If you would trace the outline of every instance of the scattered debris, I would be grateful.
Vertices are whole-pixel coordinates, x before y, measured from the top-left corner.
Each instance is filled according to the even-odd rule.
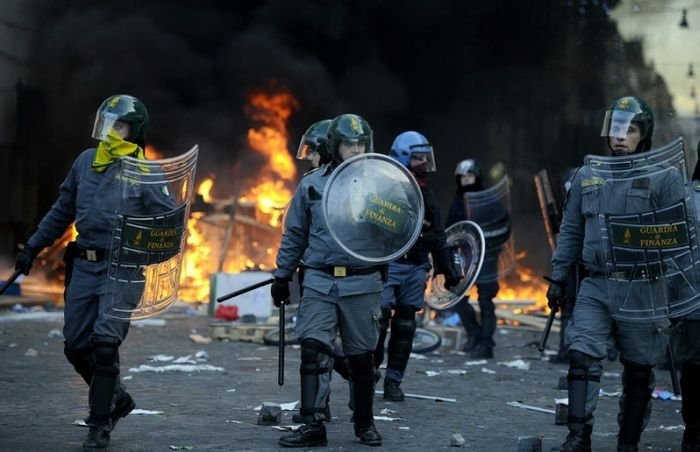
[[[496,372],[492,370],[485,367],[482,367],[481,370],[482,373],[491,374],[495,374]]]
[[[164,414],[164,411],[155,410],[135,409],[128,414],[131,415],[159,415]]]
[[[257,422],[258,425],[279,425],[281,422],[281,409],[280,405],[270,402],[264,402],[259,412]]]
[[[294,432],[295,431],[303,425],[304,424],[300,424],[296,425],[278,426],[274,426],[272,427],[278,430],[290,432]]]
[[[529,410],[534,411],[550,414],[555,414],[555,410],[543,408],[538,407],[524,404],[516,401],[512,401],[514,402],[507,402],[507,405],[515,407],[517,407]]]
[[[602,397],[621,397],[622,393],[621,391],[609,392],[606,391],[601,388],[600,390],[599,388],[599,396]]]
[[[456,403],[457,399],[448,398],[436,396],[430,396],[426,395],[414,394],[405,393],[404,396],[408,398],[414,398],[419,399],[432,400],[438,402],[445,402]],[[385,392],[377,390],[375,394],[381,395]]]
[[[397,412],[388,408],[385,408],[380,411],[380,414],[385,415],[389,415],[396,414]]]
[[[393,418],[386,416],[374,416],[373,418],[374,420],[391,421],[400,421],[404,419],[402,418]]]
[[[488,361],[486,360],[471,360],[473,361],[468,361],[464,363],[465,366],[482,365],[487,364]]]
[[[166,362],[171,361],[175,358],[173,356],[165,355],[156,355],[148,357],[150,358],[147,359],[152,362]]]
[[[467,373],[467,371],[462,369],[449,369],[451,370],[447,370],[447,374],[466,375]]]
[[[194,447],[190,445],[182,446],[170,445],[169,448],[171,450],[192,450],[193,448]]]
[[[398,426],[399,430],[410,430],[410,427],[406,426],[399,426],[399,428]]]
[[[542,452],[542,436],[535,437],[533,436],[526,437],[518,437],[516,452]]]
[[[146,372],[166,372],[170,371],[183,372],[216,371],[224,372],[224,368],[205,364],[189,365],[179,364],[173,364],[159,367],[144,365],[134,368],[130,368],[129,372],[135,373]]]
[[[525,361],[521,359],[516,359],[516,360],[504,362],[498,362],[497,364],[505,366],[511,368],[513,368],[521,370],[526,370],[526,371],[530,369],[530,363]]]
[[[685,429],[684,425],[668,426],[664,426],[662,425],[657,428],[657,430],[664,431],[670,431],[668,432],[677,431],[682,431]]]
[[[38,355],[38,351],[34,349],[30,348],[25,352],[25,356],[32,357],[37,357]]]
[[[453,447],[462,447],[465,445],[465,441],[464,437],[460,434],[456,433],[451,436],[450,441],[450,445]]]
[[[427,370],[428,371],[424,371],[423,373],[430,377],[441,375],[442,372],[441,371],[437,371]]]
[[[281,411],[293,411],[297,409],[297,404],[298,406],[299,401],[293,401],[295,402],[283,403],[277,405],[280,407]],[[263,405],[258,406],[254,408],[255,411],[259,411],[261,410]],[[273,403],[271,402],[264,402],[267,403]]]
[[[226,392],[234,392],[237,390],[234,388],[230,389],[227,389]]]
[[[682,396],[677,396],[671,392],[666,390],[662,390],[658,388],[654,389],[654,390],[652,394],[652,398],[663,400],[667,400],[678,401],[682,400]]]
[[[61,330],[57,329],[53,329],[49,331],[48,336],[50,338],[63,338],[63,334],[62,334]]]
[[[211,343],[212,339],[213,338],[207,337],[205,337],[199,334],[191,334],[189,337],[193,342],[197,344],[204,345]]]
[[[147,319],[137,320],[131,321],[131,325],[138,327],[151,326],[165,326],[167,322],[166,321],[165,319],[159,318],[149,318]]]

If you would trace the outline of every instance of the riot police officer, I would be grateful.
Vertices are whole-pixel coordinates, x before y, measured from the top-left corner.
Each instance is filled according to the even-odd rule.
[[[390,156],[394,157],[411,171],[420,186],[424,202],[424,216],[421,234],[417,241],[407,254],[389,264],[388,279],[383,291],[381,305],[382,312],[380,337],[375,352],[375,364],[379,367],[384,357],[384,342],[391,322],[391,330],[387,353],[387,364],[384,382],[383,398],[394,401],[404,401],[404,394],[400,387],[413,345],[413,338],[416,328],[416,312],[423,308],[427,273],[430,268],[428,254],[432,254],[436,267],[436,274],[446,274],[445,287],[449,289],[460,281],[452,267],[449,251],[446,247],[446,236],[442,224],[439,206],[432,191],[428,187],[425,179],[428,172],[434,172],[436,167],[432,146],[423,135],[415,131],[406,131],[396,137],[391,147]]]
[[[327,148],[332,161],[308,173],[303,177],[288,207],[283,234],[276,261],[275,280],[271,288],[271,295],[277,306],[289,299],[289,282],[293,273],[303,259],[304,273],[304,289],[299,308],[296,331],[301,342],[301,403],[300,412],[305,423],[292,434],[282,436],[278,443],[285,447],[308,447],[325,446],[327,442],[326,428],[319,418],[325,410],[329,379],[320,377],[331,371],[331,359],[333,343],[339,330],[352,374],[355,406],[354,415],[354,432],[362,444],[373,446],[382,445],[382,439],[373,422],[374,363],[372,354],[378,337],[379,304],[383,283],[382,266],[368,266],[349,256],[333,240],[324,220],[321,203],[322,195],[329,177],[336,166],[353,156],[373,150],[372,131],[365,119],[353,114],[343,114],[333,119],[328,129]]]
[[[493,240],[487,237],[486,242],[486,252],[481,272],[476,284],[478,292],[478,300],[480,312],[480,322],[476,321],[476,312],[469,303],[468,295],[455,305],[454,309],[458,314],[469,338],[463,348],[472,358],[481,359],[488,359],[493,358],[494,337],[497,322],[493,300],[498,293],[499,289],[497,268],[500,250],[499,246],[492,246]],[[485,221],[491,221],[500,217],[499,225],[504,227],[503,231],[510,231],[510,215],[505,211],[500,203],[482,203],[472,209],[481,211],[474,211],[467,215],[465,207],[465,194],[481,192],[485,189],[480,165],[475,159],[467,159],[458,163],[455,171],[456,187],[456,193],[451,204],[446,222],[447,227],[460,221],[469,220],[476,221],[482,228],[486,227]]]
[[[296,158],[302,160],[309,160],[311,164],[312,169],[318,168],[323,164],[328,163],[329,159],[326,143],[328,129],[332,120],[330,119],[325,119],[311,124],[302,137],[297,153]]]
[[[112,232],[117,220],[112,201],[121,197],[115,180],[119,171],[115,162],[126,155],[145,160],[145,139],[150,117],[145,106],[139,99],[129,95],[115,95],[106,99],[97,110],[92,136],[100,141],[98,147],[87,149],[78,156],[61,186],[58,198],[17,257],[16,268],[28,275],[37,254],[61,236],[73,221],[78,233],[76,241],[68,245],[64,259],[66,263],[64,325],[65,355],[90,388],[89,397],[90,413],[86,421],[90,429],[83,446],[86,451],[103,450],[109,445],[110,433],[119,419],[128,415],[135,407],[133,399],[121,384],[119,377],[119,347],[126,337],[130,322],[112,318],[107,315],[108,308],[106,288],[108,265],[108,250],[111,245]],[[132,201],[142,203],[145,210],[153,212],[166,212],[174,206],[166,191],[153,190]]]
[[[616,280],[607,274],[605,251],[602,246],[600,217],[602,213],[624,215],[653,210],[684,197],[682,183],[676,183],[677,173],[665,172],[662,179],[651,183],[648,177],[635,180],[609,181],[597,175],[591,165],[585,164],[574,176],[565,204],[562,224],[556,250],[552,260],[552,280],[547,295],[551,307],[561,304],[566,288],[566,279],[574,265],[581,258],[589,274],[581,283],[566,337],[570,361],[568,374],[569,410],[569,433],[565,442],[556,451],[590,451],[594,412],[597,401],[602,371],[601,360],[605,357],[609,336],[614,336],[619,347],[624,370],[622,378],[623,392],[619,422],[618,450],[636,450],[643,426],[645,412],[651,396],[654,364],[664,355],[664,330],[668,325],[668,320],[638,321],[613,317],[623,302],[624,291],[615,289],[623,286],[638,275],[619,275]],[[607,111],[602,132],[613,155],[624,159],[631,155],[650,150],[654,125],[653,111],[638,97],[624,97],[614,101]],[[636,299],[647,296],[645,292],[635,293]]]
[[[682,442],[682,452],[700,451],[700,387],[698,383],[700,379],[700,310],[696,310],[681,318],[674,327],[671,342],[674,352],[674,357],[681,367],[682,416],[685,426]],[[700,224],[700,141],[698,141],[697,149],[698,159],[692,175],[692,185],[691,190],[693,197],[695,212]]]

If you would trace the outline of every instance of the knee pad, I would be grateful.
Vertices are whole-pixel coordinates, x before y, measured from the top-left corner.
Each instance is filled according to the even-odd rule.
[[[78,349],[72,348],[65,344],[64,345],[64,353],[68,361],[77,369],[85,368],[87,367],[91,368],[94,366],[95,362],[92,348],[87,347]]]
[[[573,368],[577,368],[588,369],[593,363],[594,359],[589,355],[581,352],[577,350],[572,350],[570,349],[568,353],[570,361],[570,366]]]
[[[625,394],[630,397],[643,400],[650,399],[652,390],[651,386],[653,377],[653,370],[651,366],[647,366],[641,365],[627,361],[623,361],[624,369],[622,377],[622,382]]]
[[[368,352],[357,355],[349,355],[347,356],[354,381],[374,381],[374,361],[372,352]]]
[[[95,362],[95,373],[99,375],[110,376],[116,375],[119,373],[118,358],[118,348],[121,342],[120,340],[110,337],[97,337],[93,342],[93,350]]]
[[[301,341],[301,374],[319,374],[328,372],[331,370],[326,366],[321,367],[323,362],[328,363],[333,352],[324,344],[314,339],[305,339]]]

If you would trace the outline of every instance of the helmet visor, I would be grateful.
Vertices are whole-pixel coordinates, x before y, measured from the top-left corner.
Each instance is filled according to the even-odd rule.
[[[422,144],[420,145],[415,145],[410,147],[411,154],[410,159],[410,165],[412,168],[416,168],[423,165],[425,172],[436,172],[436,167],[433,149],[432,145],[428,144]]]
[[[92,133],[92,137],[99,140],[104,140],[107,138],[107,134],[109,130],[113,129],[115,122],[117,122],[119,117],[117,114],[109,112],[102,112],[96,116],[96,117]]]
[[[635,115],[635,112],[616,110],[608,110],[606,113],[601,132],[601,137],[609,137],[624,138],[627,136],[629,127]]]
[[[313,154],[317,152],[316,146],[307,142],[303,138],[301,142],[300,142],[296,156],[297,159],[304,160],[309,160],[313,158]]]

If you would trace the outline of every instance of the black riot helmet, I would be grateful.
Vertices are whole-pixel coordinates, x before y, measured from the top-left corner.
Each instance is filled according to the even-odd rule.
[[[367,121],[358,115],[352,114],[343,114],[333,119],[329,127],[326,144],[330,157],[334,162],[339,163],[343,161],[339,153],[339,147],[341,143],[351,143],[364,144],[365,148],[365,153],[373,152],[373,133]]]
[[[325,119],[312,124],[306,131],[302,137],[296,157],[297,159],[306,160],[312,160],[313,153],[317,153],[320,157],[320,164],[330,161],[330,159],[326,144],[329,127],[332,121],[331,119]]]
[[[607,109],[601,132],[601,136],[606,138],[609,147],[610,145],[609,137],[626,137],[630,123],[635,123],[640,127],[641,139],[635,152],[643,152],[651,149],[654,126],[654,115],[652,110],[642,99],[632,96],[627,96],[615,100]]]
[[[473,159],[465,159],[458,163],[455,170],[455,178],[458,194],[463,194],[464,192],[479,191],[483,190],[483,182],[481,166],[477,160]],[[468,175],[474,175],[473,183],[464,185],[463,182],[463,177]]]
[[[149,123],[149,115],[145,105],[142,101],[135,97],[130,95],[113,95],[103,101],[96,113],[95,123],[93,128],[92,137],[101,140],[106,139],[108,131],[113,128],[115,122],[119,121],[129,124],[130,128],[130,133],[126,140],[145,148],[145,138]]]

